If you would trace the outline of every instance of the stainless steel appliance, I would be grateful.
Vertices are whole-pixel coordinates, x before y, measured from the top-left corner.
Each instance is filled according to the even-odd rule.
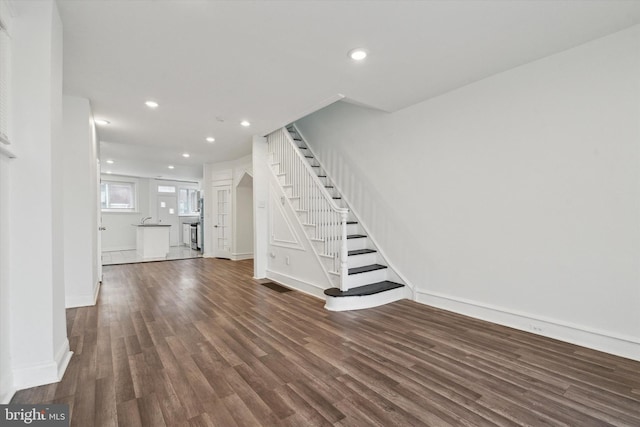
[[[191,249],[194,250],[199,250],[201,249],[200,244],[200,232],[199,234],[200,224],[198,223],[192,223],[191,226],[190,230],[191,242]]]

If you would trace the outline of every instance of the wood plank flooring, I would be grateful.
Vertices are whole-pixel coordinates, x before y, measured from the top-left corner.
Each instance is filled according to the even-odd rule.
[[[640,363],[461,316],[408,301],[362,311],[336,313],[323,310],[323,302],[298,292],[277,292],[252,280],[252,261],[235,262],[215,259],[193,259],[189,260],[104,267],[104,282],[97,306],[67,310],[68,335],[74,355],[62,382],[17,392],[12,403],[69,403],[72,426],[385,426],[607,426],[640,426]]]

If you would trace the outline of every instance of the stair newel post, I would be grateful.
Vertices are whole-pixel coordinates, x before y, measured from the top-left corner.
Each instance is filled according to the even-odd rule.
[[[349,287],[347,282],[348,276],[348,257],[347,234],[347,212],[341,212],[341,237],[340,260],[340,275],[341,291],[347,291]]]

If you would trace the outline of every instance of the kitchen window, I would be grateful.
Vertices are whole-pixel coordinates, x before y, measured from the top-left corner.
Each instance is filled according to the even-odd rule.
[[[162,185],[158,185],[157,189],[158,193],[175,193],[176,191],[176,187],[174,186]]]
[[[101,184],[101,203],[102,211],[113,212],[136,212],[136,183],[129,182],[103,181]]]
[[[185,188],[179,188],[179,215],[191,215],[195,216],[199,215],[199,201],[198,197],[199,193],[198,190]]]

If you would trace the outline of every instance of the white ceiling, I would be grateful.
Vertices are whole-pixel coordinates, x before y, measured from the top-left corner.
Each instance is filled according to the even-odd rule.
[[[95,116],[112,122],[99,130],[103,160],[114,158],[115,164],[108,166],[115,174],[200,179],[202,163],[233,160],[251,152],[251,135],[268,133],[344,95],[348,101],[392,112],[486,77],[640,23],[640,1],[633,0],[439,1],[282,1],[94,0],[90,1],[58,0],[64,31],[64,93],[90,98]],[[371,55],[362,63],[355,63],[347,57],[348,50],[364,46]],[[152,111],[143,104],[148,98],[159,102],[160,107]],[[245,118],[253,125],[244,129],[238,123]],[[204,141],[209,134],[217,139],[213,145]],[[184,150],[192,154],[188,160],[180,156]],[[167,169],[168,163],[177,166],[173,171]]]

